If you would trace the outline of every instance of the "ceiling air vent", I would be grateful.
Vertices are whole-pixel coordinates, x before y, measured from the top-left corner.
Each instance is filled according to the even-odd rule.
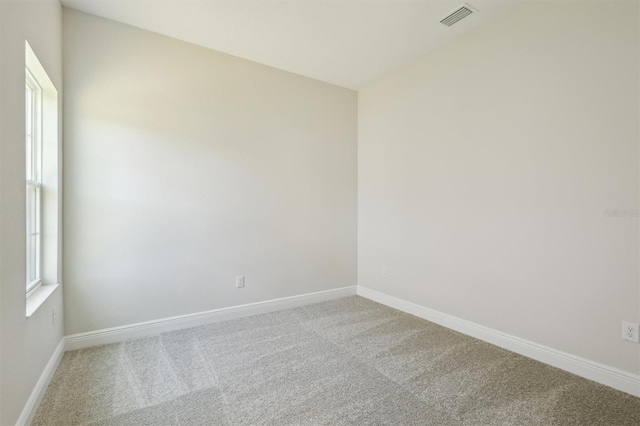
[[[449,27],[458,22],[464,18],[474,13],[475,9],[468,4],[464,4],[456,10],[451,13],[440,21],[443,24]]]

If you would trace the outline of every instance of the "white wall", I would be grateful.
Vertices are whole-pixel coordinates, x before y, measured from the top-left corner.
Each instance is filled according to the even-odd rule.
[[[5,425],[15,424],[44,368],[62,337],[62,291],[59,287],[33,316],[27,319],[25,313],[26,251],[25,242],[25,136],[24,99],[25,39],[29,42],[60,94],[62,90],[61,8],[58,0],[1,0],[0,5],[0,352],[0,424]],[[52,308],[57,309],[60,320],[56,325],[52,324]],[[58,267],[58,279],[62,278]],[[59,96],[60,105],[63,96]]]
[[[64,9],[65,124],[65,284],[66,334],[76,333],[356,284],[357,178],[357,92],[316,81],[79,12]],[[246,288],[235,289],[235,275],[245,275]]]
[[[467,35],[362,90],[359,95],[358,209],[359,284],[406,300],[633,373],[639,373],[639,345],[621,340],[621,320],[640,321],[639,288],[639,229],[637,217],[605,217],[605,209],[639,209],[639,62],[638,1],[608,2],[552,2],[532,2],[519,5],[498,20]],[[381,278],[381,267],[388,267],[388,279]]]

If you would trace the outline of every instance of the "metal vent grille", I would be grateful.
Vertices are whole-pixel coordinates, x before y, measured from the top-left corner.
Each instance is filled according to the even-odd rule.
[[[451,26],[466,17],[475,12],[469,5],[465,4],[456,10],[451,13],[440,21],[443,24],[447,26]]]

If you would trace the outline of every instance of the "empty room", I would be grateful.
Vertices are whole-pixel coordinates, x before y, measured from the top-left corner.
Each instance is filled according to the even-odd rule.
[[[640,425],[640,0],[297,0],[0,0],[0,426],[145,425]]]

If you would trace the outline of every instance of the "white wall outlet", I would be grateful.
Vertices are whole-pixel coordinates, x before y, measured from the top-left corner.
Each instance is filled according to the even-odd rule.
[[[244,280],[244,276],[236,276],[236,288],[241,288],[245,286]]]
[[[383,267],[381,271],[381,274],[383,278],[387,278],[387,268],[385,267]]]
[[[52,307],[52,325],[55,325],[57,321],[57,314],[55,306],[53,309]]]
[[[639,332],[640,324],[623,321],[622,326],[622,339],[634,342],[639,343]]]

